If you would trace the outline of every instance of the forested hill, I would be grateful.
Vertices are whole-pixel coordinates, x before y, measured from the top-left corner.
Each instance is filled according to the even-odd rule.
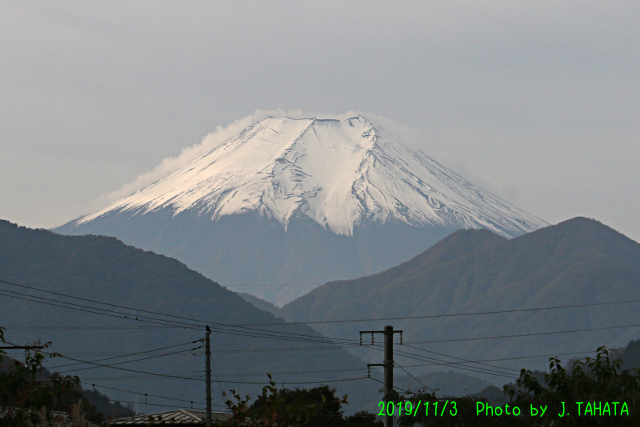
[[[313,326],[325,334],[344,337],[351,336],[359,330],[380,328],[389,323],[404,330],[406,342],[446,354],[473,359],[519,358],[537,355],[554,355],[582,350],[592,351],[601,345],[619,348],[640,334],[640,328],[626,327],[637,324],[637,314],[640,303],[623,303],[640,299],[640,244],[597,221],[585,218],[576,218],[509,240],[485,230],[468,230],[458,231],[411,260],[381,273],[353,280],[330,282],[283,307],[278,313],[290,321],[316,321],[348,319],[395,318],[376,322],[320,323]],[[523,311],[532,308],[546,308],[581,304],[575,308]],[[540,368],[545,368],[547,358],[529,359]],[[451,314],[497,312],[508,312],[469,316],[451,316]],[[518,369],[522,358],[504,363]]]
[[[237,327],[229,325],[278,323],[283,321],[256,308],[236,295],[173,259],[126,245],[114,238],[95,236],[63,236],[44,230],[33,230],[0,220],[0,325],[5,326],[7,339],[22,344],[38,340],[54,342],[51,350],[78,360],[95,362],[90,365],[71,360],[52,359],[45,365],[49,369],[80,376],[84,384],[110,387],[127,391],[110,390],[109,394],[123,402],[137,402],[146,392],[174,399],[156,400],[156,404],[173,406],[202,407],[204,400],[204,358],[200,340],[204,337],[207,323],[213,330],[212,339],[213,357],[221,387],[214,387],[214,400],[219,406],[222,402],[220,389],[233,389],[255,393],[267,380],[266,372],[271,372],[279,384],[363,377],[367,371],[363,362],[329,342],[318,333],[306,326],[284,326]],[[335,382],[340,392],[350,394],[355,405],[377,399],[378,384],[369,380]]]

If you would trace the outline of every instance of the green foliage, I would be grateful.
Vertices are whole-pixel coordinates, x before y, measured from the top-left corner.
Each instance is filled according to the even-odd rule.
[[[88,408],[88,413],[87,417],[91,422],[100,423],[100,416],[104,421],[105,415],[115,419],[116,418],[129,417],[136,415],[131,404],[124,405],[117,401],[111,402],[109,397],[95,389],[92,390],[84,390],[82,394],[83,398],[87,401],[86,407]],[[95,408],[95,418],[90,417],[92,408]]]
[[[28,349],[26,353],[25,362],[21,362],[0,356],[0,408],[6,415],[0,419],[0,426],[26,426],[36,424],[50,424],[55,421],[53,411],[68,413],[74,420],[82,420],[89,419],[94,422],[101,422],[105,420],[86,400],[82,399],[82,394],[79,388],[80,381],[77,376],[63,376],[57,373],[44,375],[42,366],[45,356],[42,352]],[[0,327],[0,341],[5,343],[4,332]],[[45,348],[50,347],[50,342],[41,346]],[[89,411],[81,411],[82,406],[87,407]],[[38,342],[34,346],[41,347]],[[49,356],[55,357],[56,353]]]
[[[261,393],[252,405],[248,405],[251,398],[248,394],[244,398],[232,390],[234,400],[228,399],[225,403],[232,414],[231,418],[218,426],[231,427],[286,427],[290,426],[303,427],[382,427],[382,422],[373,414],[362,411],[345,418],[341,404],[348,404],[346,395],[341,398],[335,396],[335,390],[326,385],[310,389],[296,389],[278,388],[269,374],[269,384],[263,388]]]
[[[550,372],[544,375],[544,385],[540,384],[537,378],[527,370],[522,370],[516,386],[511,385],[505,386],[505,391],[514,403],[522,406],[531,405],[547,405],[551,414],[559,414],[563,412],[563,402],[573,408],[562,419],[563,426],[637,425],[638,414],[634,412],[640,408],[640,371],[636,369],[632,371],[620,371],[621,360],[612,361],[606,348],[599,347],[595,358],[588,357],[585,361],[577,361],[569,371],[563,367],[557,358],[550,358]],[[626,403],[630,413],[635,413],[635,417],[625,416],[612,418],[608,416],[579,416],[575,402],[615,402]]]
[[[640,370],[620,371],[620,360],[611,361],[606,347],[599,347],[595,357],[574,363],[569,372],[557,358],[550,358],[550,371],[544,374],[544,382],[541,383],[538,376],[529,370],[522,369],[516,384],[504,385],[504,391],[510,398],[509,407],[512,415],[505,415],[506,405],[492,407],[499,408],[501,415],[497,417],[497,411],[489,410],[477,412],[477,408],[486,408],[489,403],[486,399],[470,396],[454,399],[448,399],[449,408],[456,407],[455,415],[449,410],[441,416],[435,416],[433,410],[429,415],[425,411],[425,405],[428,401],[431,406],[437,401],[441,409],[445,399],[438,398],[434,393],[424,391],[405,397],[404,403],[409,402],[415,407],[420,401],[421,408],[415,416],[404,414],[400,419],[400,426],[412,426],[418,424],[425,426],[576,426],[638,426],[640,403]],[[539,410],[537,416],[532,416],[532,408],[545,408],[544,417]],[[512,414],[515,406],[521,410],[519,417]],[[615,410],[613,402],[618,402]],[[628,408],[625,414],[624,407]]]

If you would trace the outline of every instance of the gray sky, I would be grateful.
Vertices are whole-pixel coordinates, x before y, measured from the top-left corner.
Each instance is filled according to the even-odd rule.
[[[638,241],[640,237],[640,30],[640,3],[636,1],[404,1],[244,1],[214,2],[0,2],[0,217],[26,226],[51,228],[101,206],[105,197],[213,131],[259,110],[292,109],[313,113],[356,111],[383,116],[411,130],[416,137],[410,142],[450,168],[512,203],[554,224],[579,215],[598,219]]]

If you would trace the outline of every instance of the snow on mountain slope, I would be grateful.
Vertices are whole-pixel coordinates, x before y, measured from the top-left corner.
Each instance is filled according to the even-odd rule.
[[[169,208],[175,216],[184,211],[194,211],[215,221],[225,216],[252,212],[277,221],[286,229],[291,219],[299,215],[307,216],[325,229],[339,235],[353,236],[354,228],[373,223],[399,222],[418,227],[431,226],[449,228],[486,228],[503,235],[512,237],[546,226],[545,222],[476,187],[424,154],[412,151],[401,145],[386,131],[359,115],[344,120],[271,118],[256,123],[181,169],[145,188],[102,209],[80,218],[67,225],[76,228],[108,214],[119,213],[138,215]]]

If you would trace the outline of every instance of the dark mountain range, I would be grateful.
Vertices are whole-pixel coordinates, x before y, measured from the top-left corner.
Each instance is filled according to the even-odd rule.
[[[468,230],[458,231],[409,261],[381,273],[353,280],[330,282],[286,305],[278,313],[290,321],[331,321],[312,325],[318,332],[337,337],[353,337],[361,330],[381,329],[387,323],[404,330],[404,343],[427,350],[471,360],[519,358],[515,360],[488,362],[512,368],[527,366],[545,368],[549,356],[582,351],[592,354],[598,346],[621,347],[640,334],[640,327],[625,327],[638,324],[637,314],[640,303],[605,304],[640,299],[640,244],[593,219],[577,218],[509,240],[485,230]],[[444,315],[588,304],[604,304],[572,308],[487,314],[483,315],[438,317]],[[409,316],[437,316],[431,318],[382,320],[365,322],[331,323],[343,319],[400,318]],[[404,346],[404,351],[460,363],[460,359],[450,359]],[[409,356],[398,355],[398,363],[416,362]],[[590,331],[547,334],[547,332],[586,330]],[[504,335],[522,335],[517,337],[484,339]],[[475,364],[475,370],[495,369]],[[369,360],[378,356],[366,355]]]
[[[127,246],[114,238],[90,236],[63,236],[44,230],[33,230],[0,220],[0,326],[6,327],[5,337],[16,344],[53,341],[51,350],[73,359],[47,359],[45,366],[52,371],[80,376],[86,388],[94,384],[122,402],[133,402],[139,412],[158,410],[157,406],[144,406],[144,393],[148,394],[147,403],[177,407],[204,407],[204,356],[201,342],[207,323],[212,329],[212,352],[220,387],[214,387],[214,404],[221,405],[220,389],[233,389],[254,394],[267,382],[266,372],[272,372],[277,383],[291,385],[296,383],[364,377],[367,368],[362,361],[335,345],[307,326],[269,327],[233,327],[228,325],[283,322],[271,314],[260,310],[236,295],[173,259]],[[378,398],[379,383],[368,380],[335,382],[339,393],[349,393],[353,411]],[[74,360],[92,361],[98,365],[81,364]],[[120,370],[101,367],[101,364],[113,365]],[[151,394],[174,398],[160,400]]]

